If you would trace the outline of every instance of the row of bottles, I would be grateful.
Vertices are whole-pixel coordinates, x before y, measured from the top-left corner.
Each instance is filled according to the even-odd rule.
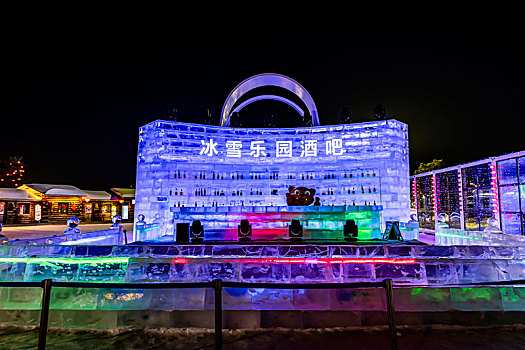
[[[285,179],[307,180],[316,179],[342,179],[373,178],[377,176],[375,170],[360,170],[356,171],[344,170],[342,171],[324,171],[320,173],[312,171],[296,173],[298,172],[289,172],[284,174]],[[215,171],[193,171],[191,176],[195,179],[228,180],[226,179],[237,180],[249,179],[254,180],[279,180],[280,176],[279,171],[261,172],[248,172],[245,177],[245,173],[237,171],[231,173]],[[189,178],[188,171],[182,170],[177,170],[174,174],[174,178],[179,179],[185,179]]]
[[[250,188],[249,192],[241,188],[236,190],[224,189],[196,188],[194,189],[193,196],[224,196],[228,195],[235,196],[259,196],[264,195],[263,189],[257,188]],[[378,193],[375,186],[362,186],[346,187],[341,187],[339,191],[335,188],[323,188],[318,191],[316,195],[339,195],[372,194]],[[182,188],[175,188],[169,192],[170,196],[183,196],[185,192]],[[280,195],[278,189],[271,189],[271,190],[269,195],[276,196]]]
[[[362,186],[352,187],[342,187],[341,189],[341,193],[344,194],[355,194],[362,193],[360,194],[371,193],[377,193],[377,188],[374,186],[366,186],[360,185]]]
[[[214,207],[237,206],[245,206],[245,200],[241,200],[239,201],[232,201],[228,203],[223,203],[216,201],[206,202],[202,201],[196,201],[192,204],[188,205],[187,203],[181,202],[179,201],[174,204],[174,207]],[[335,204],[331,203],[327,205],[332,206],[340,205],[349,206],[364,205],[367,206],[376,205],[376,200],[370,201],[356,202],[355,200],[349,201],[345,201],[340,204]],[[257,202],[247,201],[246,204],[248,206],[273,206],[273,203],[268,203],[268,205],[261,204],[261,202]]]

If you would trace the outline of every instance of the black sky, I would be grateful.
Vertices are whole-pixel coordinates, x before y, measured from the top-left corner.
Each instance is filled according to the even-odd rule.
[[[154,33],[128,36],[113,33],[85,32],[77,36],[45,32],[8,38],[3,45],[2,79],[0,85],[0,158],[22,154],[27,166],[27,182],[73,184],[85,190],[134,185],[138,127],[159,118],[167,104],[177,106],[182,121],[192,121],[208,107],[216,119],[229,92],[242,80],[252,75],[265,72],[281,73],[298,81],[309,91],[317,105],[321,125],[337,124],[340,108],[349,105],[354,121],[369,121],[376,103],[384,104],[388,115],[409,125],[410,163],[412,171],[420,163],[442,158],[450,166],[525,149],[523,138],[524,62],[525,52],[520,32],[511,27],[456,29],[445,28],[378,28],[319,27],[309,29],[216,31],[178,27],[160,38]],[[253,104],[243,110],[242,117],[262,122],[264,112],[274,113],[283,125],[300,122],[291,109],[276,102],[266,101]]]

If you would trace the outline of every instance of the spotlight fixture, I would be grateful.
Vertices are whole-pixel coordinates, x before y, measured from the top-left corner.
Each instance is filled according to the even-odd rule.
[[[289,230],[289,238],[292,240],[302,240],[303,234],[303,226],[298,219],[293,219],[290,225],[288,226]]]
[[[399,221],[387,221],[386,224],[386,228],[383,234],[382,239],[391,240],[398,240],[402,241],[403,240],[400,229],[399,225]]]
[[[239,241],[249,241],[251,240],[252,232],[252,226],[247,219],[243,219],[245,220],[241,220],[240,224],[238,226],[238,233]]]
[[[344,232],[344,239],[347,241],[356,241],[358,236],[358,228],[354,220],[346,220],[346,224],[344,225],[344,229],[343,234]]]
[[[191,225],[190,228],[190,233],[189,231],[191,243],[201,243],[204,239],[204,228],[201,223],[200,220],[194,220]]]
[[[176,226],[176,243],[181,244],[185,244],[189,243],[189,223],[177,223]]]

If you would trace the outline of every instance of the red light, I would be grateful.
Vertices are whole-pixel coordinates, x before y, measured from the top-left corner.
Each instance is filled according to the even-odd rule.
[[[417,263],[415,259],[405,258],[273,258],[270,257],[266,258],[223,258],[217,259],[223,262],[250,263],[266,264],[271,263],[282,263],[293,264],[297,263],[302,264],[336,264],[359,263],[370,263],[407,264],[413,264]],[[180,263],[185,264],[193,260],[197,260],[200,258],[186,258],[181,257],[172,259],[172,263]]]

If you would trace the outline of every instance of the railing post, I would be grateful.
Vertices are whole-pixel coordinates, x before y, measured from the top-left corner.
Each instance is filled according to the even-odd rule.
[[[222,349],[222,280],[218,279],[212,281],[212,286],[214,289],[215,295],[214,299],[215,303],[215,348],[218,350]]]
[[[383,286],[385,290],[386,295],[387,307],[387,312],[389,329],[390,347],[393,350],[398,350],[397,335],[396,323],[395,316],[395,311],[393,295],[393,288],[391,279],[384,279],[383,282]]]
[[[41,312],[40,321],[39,333],[38,350],[44,350],[46,346],[46,341],[48,324],[50,301],[50,296],[51,292],[52,280],[50,279],[46,279],[42,281],[42,285],[43,291]]]

